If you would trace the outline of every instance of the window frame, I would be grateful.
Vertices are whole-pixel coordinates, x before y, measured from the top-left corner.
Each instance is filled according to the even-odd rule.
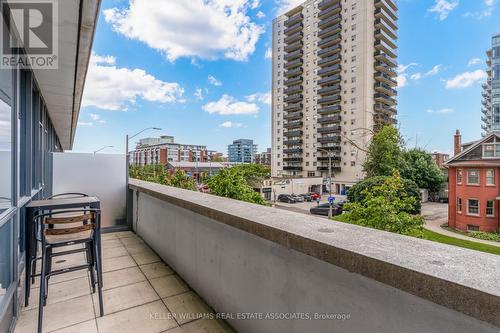
[[[495,186],[495,169],[486,169],[486,186]],[[490,184],[489,179],[488,173],[491,172],[492,172],[492,178],[491,176],[492,181]]]
[[[461,197],[457,197],[457,213],[462,214],[463,204],[462,199]]]
[[[467,169],[466,176],[466,184],[468,185],[477,186],[481,185],[480,176],[480,170],[478,169]],[[469,180],[469,174],[474,171],[477,172],[477,183],[471,183]]]
[[[475,198],[468,198],[467,200],[467,204],[466,209],[467,215],[472,216],[480,216],[480,200]],[[471,213],[470,210],[470,201],[472,200],[477,201],[477,213]]]
[[[485,211],[486,217],[495,217],[495,200],[487,200],[486,203],[485,207]],[[488,209],[491,208],[491,214],[488,213]],[[487,204],[492,203],[492,206],[490,207],[487,206],[489,205]]]
[[[459,168],[458,170],[457,168],[457,173],[456,177],[457,181],[457,184],[463,184],[463,169]]]

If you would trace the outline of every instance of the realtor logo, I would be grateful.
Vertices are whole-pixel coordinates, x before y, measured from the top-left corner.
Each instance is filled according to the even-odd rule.
[[[56,69],[58,66],[58,59],[57,55],[58,47],[58,5],[57,0],[10,0],[2,2],[2,11],[1,42],[1,62],[0,67],[5,68],[12,68],[19,67],[24,68],[47,69]]]

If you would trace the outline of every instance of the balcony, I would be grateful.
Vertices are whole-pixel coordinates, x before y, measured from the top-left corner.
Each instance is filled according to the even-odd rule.
[[[323,0],[318,4],[318,8],[321,10],[327,9],[329,7],[335,4],[341,3],[339,2],[342,0]]]
[[[327,116],[318,118],[318,123],[322,124],[326,124],[339,123],[341,120],[341,116],[339,115],[336,115],[332,116]]]
[[[333,75],[328,77],[326,77],[317,81],[317,84],[322,85],[327,85],[339,83],[341,79],[341,77],[338,73],[337,75]]]
[[[322,59],[317,62],[318,65],[322,67],[330,66],[336,64],[340,62],[341,58],[339,54],[336,54],[327,58]]]
[[[341,172],[341,167],[339,166],[332,166],[331,168],[331,171],[335,173],[336,172]],[[317,169],[319,171],[329,171],[330,169],[328,166],[318,166]]]
[[[329,114],[340,113],[341,111],[341,105],[339,104],[335,104],[337,105],[332,105],[328,106],[318,109],[317,113],[322,115]]]
[[[384,83],[392,87],[398,86],[397,85],[397,81],[392,78],[386,74],[384,73],[379,72],[375,73],[375,79],[380,82]]]
[[[289,146],[301,145],[303,142],[303,140],[299,139],[294,139],[292,140],[287,140],[283,141],[283,144]]]
[[[338,133],[341,131],[341,127],[338,125],[336,126],[330,126],[318,128],[317,132],[321,134],[329,134]]]
[[[374,108],[375,112],[379,113],[384,114],[391,117],[395,115],[397,112],[394,108],[387,106],[383,104],[375,104]]]
[[[299,75],[303,73],[303,69],[302,67],[298,67],[291,70],[286,71],[284,72],[284,76],[288,78],[294,76]]]
[[[391,86],[381,82],[378,82],[374,84],[375,90],[378,92],[383,93],[390,96],[396,96],[397,94],[397,90],[392,88]]]
[[[341,46],[340,44],[336,44],[334,45],[323,49],[318,51],[317,54],[320,57],[324,58],[332,55],[337,53],[341,51]]]
[[[297,76],[284,81],[284,85],[287,86],[292,86],[297,85],[301,83],[302,83],[303,79],[302,75],[298,76]]]
[[[298,137],[302,136],[303,132],[302,130],[294,130],[292,131],[287,131],[282,134],[286,137]]]
[[[289,95],[289,96],[284,98],[284,102],[287,103],[292,103],[299,102],[303,100],[303,95],[301,94],[295,94],[293,95]]]
[[[286,154],[296,154],[304,152],[302,148],[286,148],[288,149],[283,149],[283,153]]]
[[[290,112],[300,110],[303,108],[303,104],[301,103],[297,103],[293,104],[289,104],[284,107],[284,111],[286,112]]]
[[[318,33],[318,37],[321,38],[325,38],[330,36],[341,32],[341,28],[342,28],[341,24],[337,24],[334,26],[332,26],[328,28],[324,29],[319,32]]]
[[[303,38],[303,33],[304,32],[300,31],[296,33],[287,37],[284,39],[284,43],[289,45]]]
[[[375,29],[381,29],[385,31],[391,38],[396,39],[397,37],[397,28],[393,29],[392,27],[385,23],[385,21],[379,18],[376,18],[374,22],[374,25]]]
[[[397,62],[395,57],[392,57],[385,53],[381,51],[377,50],[378,51],[375,51],[374,55],[376,59],[377,60],[386,64],[390,67],[394,67],[393,68],[397,67]]]
[[[325,97],[318,99],[318,104],[322,105],[327,104],[340,103],[340,95],[335,95],[331,96]]]
[[[397,17],[395,18],[392,17],[391,12],[387,11],[382,7],[380,7],[375,9],[375,17],[384,21],[389,26],[394,30],[398,28],[397,23]]]
[[[336,143],[340,142],[340,137],[338,136],[326,136],[317,139],[317,142],[322,143]]]
[[[303,86],[301,85],[294,85],[284,90],[284,93],[288,95],[291,94],[303,91]]]
[[[320,11],[318,14],[318,18],[321,19],[325,19],[335,14],[336,14],[340,13],[341,9],[341,7],[340,3],[337,3],[325,9],[321,10]]]
[[[301,157],[287,157],[282,159],[284,160],[282,161],[287,162],[302,162],[303,160],[303,158]]]
[[[375,65],[375,69],[388,75],[391,77],[397,77],[397,73],[396,70],[385,63],[384,62],[376,61]]]
[[[284,128],[287,129],[301,128],[303,126],[303,122],[300,120],[298,121],[293,121],[285,122],[283,125]]]
[[[316,158],[318,159],[316,160],[323,162],[328,162],[326,163],[327,165],[330,160],[333,162],[337,163],[341,161],[341,157],[339,156],[334,156],[330,157],[326,156],[320,156]],[[331,164],[334,165],[334,163]]]
[[[396,58],[396,54],[394,50],[389,44],[382,40],[376,40],[374,44],[376,50],[382,51],[390,57],[392,58]]]
[[[391,107],[396,105],[397,103],[397,101],[392,97],[388,95],[381,93],[376,93],[374,96],[376,102],[378,102],[382,103]]]
[[[291,61],[287,62],[285,62],[284,67],[286,69],[290,69],[304,65],[303,64],[303,59],[301,58]]]
[[[391,12],[392,12],[392,16],[393,14],[396,20],[397,16],[397,12],[398,8],[394,0],[375,0],[375,5],[377,8],[381,7],[385,9],[386,11]]]
[[[289,27],[303,20],[304,17],[302,13],[299,13],[294,15],[284,22],[284,26],[287,27]]]
[[[318,71],[317,74],[323,77],[324,76],[329,76],[335,74],[339,74],[341,70],[341,65],[339,64],[323,68]]]
[[[303,113],[301,112],[288,112],[282,117],[287,120],[292,120],[299,119],[303,117]]]
[[[322,96],[327,95],[335,94],[340,93],[340,85],[338,84],[334,84],[336,85],[328,86],[324,87],[317,90],[317,93]]]
[[[300,49],[293,52],[289,53],[284,56],[284,60],[287,61],[291,61],[295,59],[299,58],[303,56],[303,52],[302,49]]]
[[[288,171],[301,171],[304,169],[300,166],[285,166],[284,165],[283,170]]]
[[[321,48],[329,47],[333,45],[341,42],[341,35],[338,33],[336,34],[323,39],[318,42],[318,46]]]
[[[284,34],[288,36],[290,36],[297,32],[301,31],[303,28],[303,23],[301,22],[299,22],[291,26],[284,30]]]
[[[395,40],[396,38],[391,37],[390,35],[383,30],[381,29],[379,29],[375,31],[375,38],[378,39],[382,40],[388,44],[392,49],[397,49],[397,44],[396,46]]]
[[[298,40],[284,47],[284,51],[287,53],[292,52],[296,50],[300,49],[303,47],[303,43],[302,40]]]
[[[340,14],[336,14],[336,15],[330,17],[324,20],[321,20],[318,24],[318,28],[323,29],[327,28],[330,26],[341,22],[341,16]]]

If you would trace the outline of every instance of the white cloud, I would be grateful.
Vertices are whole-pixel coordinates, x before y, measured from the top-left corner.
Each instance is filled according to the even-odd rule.
[[[454,112],[454,109],[450,108],[445,108],[441,109],[436,109],[438,110],[430,109],[426,110],[427,113],[433,113],[442,114],[446,114]]]
[[[194,95],[197,99],[202,100],[204,99],[203,92],[201,88],[196,88],[194,94]]]
[[[425,73],[426,78],[427,77],[437,75],[440,71],[442,66],[440,63],[439,65],[435,65],[432,69]]]
[[[253,22],[247,14],[250,9],[255,8],[260,2],[253,0],[237,0],[233,1],[225,0],[191,0],[187,1],[171,0],[131,0],[128,8],[111,8],[103,11],[106,22],[112,24],[114,30],[128,38],[140,41],[164,54],[169,61],[174,61],[180,57],[196,57],[206,59],[226,58],[244,62],[255,50],[257,41],[264,31],[263,27]]]
[[[259,113],[260,109],[255,103],[249,103],[236,100],[234,97],[225,94],[217,101],[208,103],[203,106],[203,110],[208,113],[212,114],[229,115],[250,115]]]
[[[422,74],[420,73],[417,73],[413,74],[409,77],[413,80],[420,80],[422,78]]]
[[[469,60],[468,65],[469,66],[473,66],[481,63],[482,61],[482,59],[478,58],[473,58]]]
[[[101,116],[97,114],[91,113],[90,116],[91,119],[96,122],[99,123],[103,124],[107,122],[105,120],[101,118]]]
[[[411,67],[419,65],[416,63],[411,63],[406,65],[400,64],[399,64],[396,70],[398,74],[404,73]]]
[[[265,18],[266,14],[261,11],[258,11],[256,15],[257,18],[261,19]]]
[[[278,7],[277,11],[279,15],[284,13],[289,10],[304,2],[304,0],[278,0]]]
[[[83,96],[82,106],[94,106],[102,109],[111,110],[126,110],[127,105],[135,103],[138,97],[148,101],[161,103],[178,102],[184,93],[184,89],[177,83],[171,83],[162,81],[149,74],[141,69],[118,68],[109,61],[112,57],[93,54],[91,59],[86,81],[85,90]]]
[[[267,59],[271,59],[272,57],[272,50],[271,48],[267,48],[266,52],[265,53],[265,58]]]
[[[455,77],[446,81],[446,89],[457,89],[466,88],[480,81],[486,80],[487,76],[486,72],[482,70],[478,70],[471,72],[465,72],[455,76]]]
[[[444,20],[448,17],[450,12],[457,8],[459,4],[459,0],[435,0],[435,2],[434,6],[427,10],[430,12],[437,13],[438,15],[439,20],[443,21]]]
[[[252,9],[258,9],[256,8],[260,7],[260,0],[253,0],[252,2],[251,0],[250,7]]]
[[[259,102],[264,104],[271,105],[272,101],[272,96],[271,92],[267,92],[269,93],[257,93],[250,95],[246,96],[246,100],[249,102]]]
[[[484,0],[484,4],[485,8],[480,11],[474,12],[468,12],[463,16],[469,17],[473,17],[478,19],[482,19],[488,17],[490,17],[495,9],[495,0]]]
[[[233,122],[229,121],[225,121],[219,125],[219,127],[228,128],[239,128],[243,127],[243,124],[241,123]]]
[[[407,84],[407,75],[405,74],[399,74],[396,79],[398,88],[402,88],[406,86]]]
[[[82,126],[87,127],[93,126],[93,123],[92,122],[78,121],[77,124],[78,126]]]
[[[213,85],[216,86],[221,86],[222,84],[223,83],[214,77],[215,76],[209,75],[208,78],[208,82]]]

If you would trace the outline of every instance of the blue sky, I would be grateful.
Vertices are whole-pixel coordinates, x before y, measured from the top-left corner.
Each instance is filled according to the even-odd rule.
[[[90,152],[106,145],[114,145],[106,152],[124,152],[125,134],[132,134],[146,127],[154,126],[163,128],[161,132],[149,131],[142,136],[174,135],[177,142],[206,145],[210,148],[226,153],[226,145],[238,138],[253,138],[262,151],[271,144],[271,60],[268,53],[271,44],[272,20],[282,9],[302,1],[290,0],[189,0],[134,0],[103,0],[93,48],[94,54],[89,71],[73,150]],[[500,13],[495,0],[400,0],[399,39],[399,126],[409,146],[417,145],[431,151],[452,152],[452,136],[456,128],[462,130],[464,142],[480,138],[481,83],[485,80],[485,52],[490,46],[492,33],[500,32]]]

